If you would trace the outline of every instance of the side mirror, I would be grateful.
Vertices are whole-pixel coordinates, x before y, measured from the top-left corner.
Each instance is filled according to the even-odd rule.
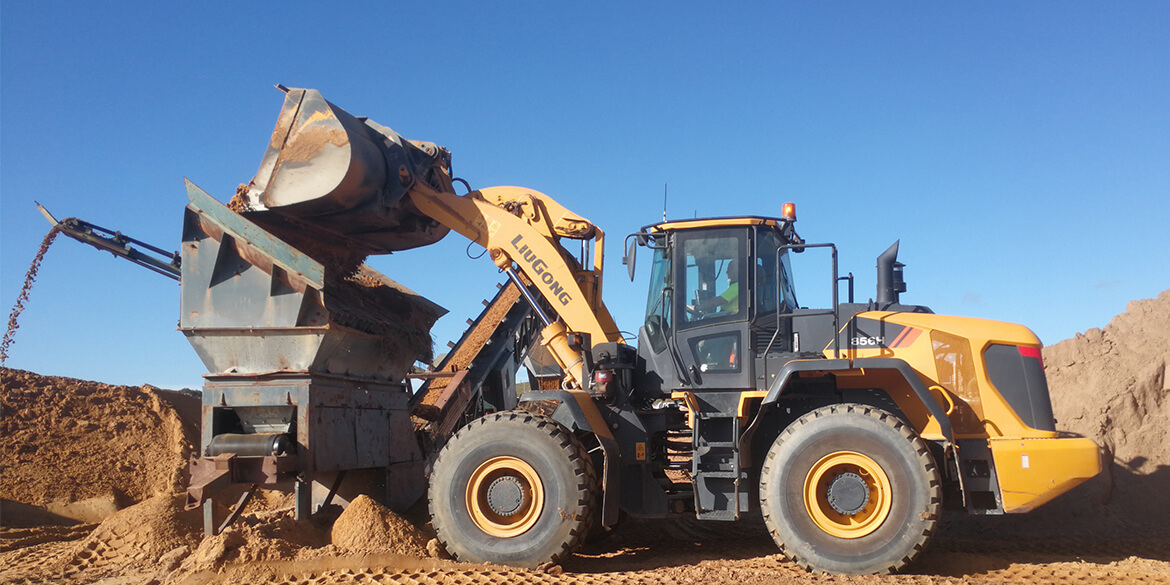
[[[631,282],[634,280],[636,260],[637,237],[627,237],[625,253],[622,260],[623,264],[627,266],[628,275]]]

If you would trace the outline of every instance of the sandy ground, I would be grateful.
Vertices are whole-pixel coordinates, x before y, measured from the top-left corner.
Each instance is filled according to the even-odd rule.
[[[273,491],[253,500],[240,522],[216,538],[201,539],[198,513],[182,512],[182,467],[197,439],[198,398],[179,393],[50,377],[9,369],[0,370],[0,526],[0,583],[134,584],[269,583],[293,584],[378,583],[427,584],[488,583],[707,583],[711,584],[878,583],[1170,583],[1170,444],[1166,429],[1170,408],[1167,368],[1170,355],[1170,293],[1135,302],[1109,324],[1047,348],[1044,353],[1059,428],[1091,436],[1106,448],[1113,459],[1108,472],[1029,515],[979,518],[946,515],[933,544],[906,575],[849,577],[808,574],[781,558],[758,518],[727,524],[687,520],[627,521],[605,540],[583,550],[560,566],[544,572],[457,563],[439,558],[420,510],[401,517],[367,500],[299,524],[292,519],[288,494]]]

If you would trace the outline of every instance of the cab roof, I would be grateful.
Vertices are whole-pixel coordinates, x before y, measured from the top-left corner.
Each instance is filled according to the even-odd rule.
[[[727,227],[761,225],[774,226],[782,226],[790,221],[780,218],[756,216],[739,216],[737,217],[723,217],[701,218],[682,220],[671,220],[643,227],[641,231],[645,233],[660,233],[668,231],[716,227]]]

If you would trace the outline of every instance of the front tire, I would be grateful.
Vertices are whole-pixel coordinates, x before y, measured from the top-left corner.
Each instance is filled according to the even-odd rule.
[[[476,563],[489,562],[532,568],[547,562],[558,563],[576,549],[588,533],[596,507],[597,481],[591,460],[579,440],[567,429],[551,419],[519,411],[492,414],[474,421],[459,431],[445,446],[435,463],[430,482],[430,509],[434,528],[445,549],[459,560]]]
[[[807,570],[843,574],[894,573],[913,561],[925,547],[935,529],[941,503],[941,483],[937,467],[928,447],[905,422],[889,412],[861,404],[839,404],[816,409],[795,421],[780,434],[767,454],[761,473],[760,488],[761,506],[768,529],[786,557]]]

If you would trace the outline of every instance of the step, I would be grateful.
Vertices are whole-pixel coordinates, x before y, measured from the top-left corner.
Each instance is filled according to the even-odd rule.
[[[701,479],[705,478],[718,479],[741,479],[741,473],[734,471],[700,471],[698,478]]]
[[[732,510],[705,510],[696,512],[696,518],[704,520],[727,521],[733,521],[738,520],[739,517],[737,512]]]

